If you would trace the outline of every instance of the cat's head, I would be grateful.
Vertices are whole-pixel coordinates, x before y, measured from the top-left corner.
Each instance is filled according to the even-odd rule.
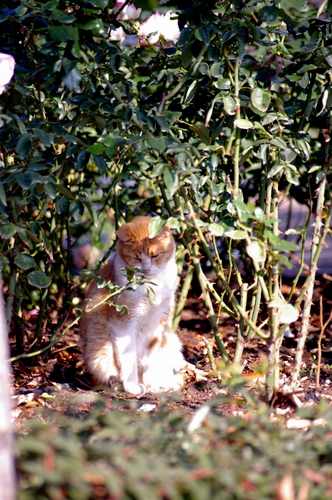
[[[116,233],[118,238],[117,251],[126,265],[142,269],[148,275],[152,276],[160,271],[167,263],[170,259],[174,258],[175,248],[175,244],[169,227],[165,226],[157,236],[151,238],[149,234],[149,226],[151,217],[147,216],[139,216],[132,221],[123,225]]]

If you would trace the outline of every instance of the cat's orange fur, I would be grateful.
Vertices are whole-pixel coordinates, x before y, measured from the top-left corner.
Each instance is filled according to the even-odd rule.
[[[153,283],[154,301],[150,300],[145,285],[140,286],[134,291],[123,291],[117,302],[128,307],[129,313],[119,312],[114,307],[104,303],[89,312],[89,309],[102,301],[108,295],[108,287],[98,288],[96,280],[91,283],[87,293],[85,305],[87,311],[83,316],[80,323],[80,333],[82,340],[84,358],[87,369],[98,383],[110,385],[115,378],[121,381],[125,390],[133,394],[142,394],[147,391],[158,392],[179,389],[183,384],[183,374],[179,373],[185,364],[181,351],[181,345],[177,336],[172,330],[172,315],[177,278],[177,268],[175,260],[175,244],[169,228],[165,226],[155,238],[149,238],[150,217],[141,216],[122,226],[117,232],[118,240],[116,250],[112,255],[109,263],[99,272],[102,279],[124,286],[127,281],[125,273],[121,268],[128,266],[139,268],[145,273],[145,277]]]

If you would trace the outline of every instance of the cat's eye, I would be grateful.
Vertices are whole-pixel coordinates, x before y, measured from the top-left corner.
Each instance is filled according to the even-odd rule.
[[[151,255],[151,259],[157,259],[155,258],[159,257],[160,254],[154,254],[156,255]]]

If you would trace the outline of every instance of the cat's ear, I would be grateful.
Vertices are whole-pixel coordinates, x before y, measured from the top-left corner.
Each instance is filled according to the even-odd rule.
[[[152,239],[159,240],[159,241],[168,238],[170,234],[171,229],[167,226],[164,226],[163,228],[158,235],[154,238]]]
[[[127,224],[124,224],[121,228],[116,231],[116,234],[120,241],[124,242],[122,243],[126,243],[130,242],[131,238],[129,234],[128,235]]]

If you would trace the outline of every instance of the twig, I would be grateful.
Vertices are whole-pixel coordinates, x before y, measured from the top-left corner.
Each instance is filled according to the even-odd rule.
[[[318,344],[318,350],[317,365],[316,372],[315,387],[316,391],[318,391],[320,387],[320,373],[321,369],[322,349],[322,339],[326,328],[329,323],[332,319],[332,309],[331,311],[328,319],[323,325],[323,297],[320,297],[320,329],[321,327],[320,333],[317,344]]]

